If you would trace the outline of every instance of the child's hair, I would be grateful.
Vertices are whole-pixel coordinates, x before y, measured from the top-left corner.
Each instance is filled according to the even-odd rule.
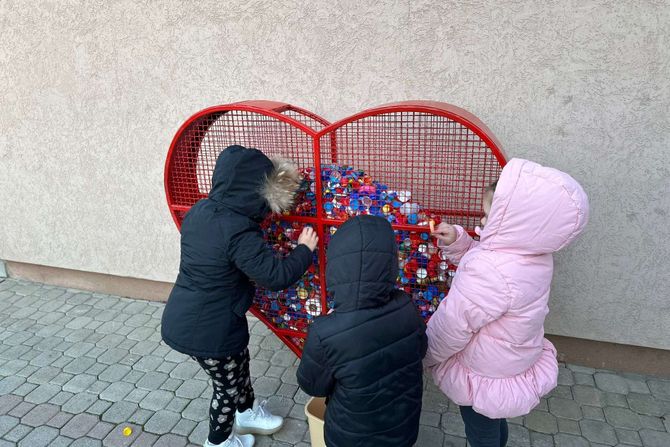
[[[485,189],[485,193],[487,193],[491,192],[491,193],[495,192],[497,186],[498,180],[496,180],[488,185]]]

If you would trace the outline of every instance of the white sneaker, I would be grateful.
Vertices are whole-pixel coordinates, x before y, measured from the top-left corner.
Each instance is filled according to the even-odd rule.
[[[268,401],[263,401],[253,409],[249,409],[241,413],[236,411],[235,424],[235,433],[270,435],[280,430],[283,424],[283,417],[272,415],[266,407]]]
[[[254,447],[255,439],[253,435],[240,435],[233,432],[226,441],[219,444],[214,444],[208,441],[207,439],[203,447]]]

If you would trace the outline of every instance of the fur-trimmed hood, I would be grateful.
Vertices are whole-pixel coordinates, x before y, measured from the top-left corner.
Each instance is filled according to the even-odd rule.
[[[212,188],[209,194],[210,199],[220,203],[233,210],[257,221],[263,220],[271,212],[280,212],[290,209],[301,180],[296,166],[289,160],[281,158],[270,159],[259,150],[236,145],[226,148],[218,157],[212,178]]]

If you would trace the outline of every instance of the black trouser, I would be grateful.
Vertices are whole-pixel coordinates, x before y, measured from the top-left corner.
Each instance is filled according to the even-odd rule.
[[[472,447],[505,447],[508,439],[508,425],[506,419],[491,419],[474,411],[472,407],[468,406],[461,406],[460,410],[462,418],[465,424],[465,430],[468,443]]]
[[[222,443],[230,436],[233,427],[236,410],[242,412],[253,407],[254,395],[249,370],[249,352],[247,348],[239,354],[217,359],[193,357],[211,378],[214,387],[210,408],[210,430],[208,438],[211,443],[216,444]]]

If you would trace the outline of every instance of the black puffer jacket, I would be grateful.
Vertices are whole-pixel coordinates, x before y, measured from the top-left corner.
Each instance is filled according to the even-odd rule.
[[[312,253],[306,245],[299,245],[283,260],[275,256],[264,240],[259,224],[272,208],[282,208],[273,202],[290,203],[294,191],[276,185],[268,185],[268,181],[276,180],[277,166],[260,151],[232,145],[223,151],[218,158],[212,178],[212,189],[208,197],[196,203],[185,216],[181,230],[181,260],[179,274],[162,316],[162,338],[172,348],[185,354],[201,357],[220,358],[243,351],[249,340],[248,328],[245,314],[251,305],[255,290],[253,282],[272,290],[281,290],[296,282],[312,262]]]
[[[422,361],[427,349],[425,325],[407,294],[394,288],[398,271],[397,247],[391,226],[385,219],[371,216],[362,216],[349,219],[333,236],[327,252],[327,286],[335,301],[335,310],[332,314],[318,318],[310,327],[297,375],[300,387],[309,395],[329,397],[326,415],[325,435],[327,447],[399,447],[412,446],[417,439],[422,400]]]

